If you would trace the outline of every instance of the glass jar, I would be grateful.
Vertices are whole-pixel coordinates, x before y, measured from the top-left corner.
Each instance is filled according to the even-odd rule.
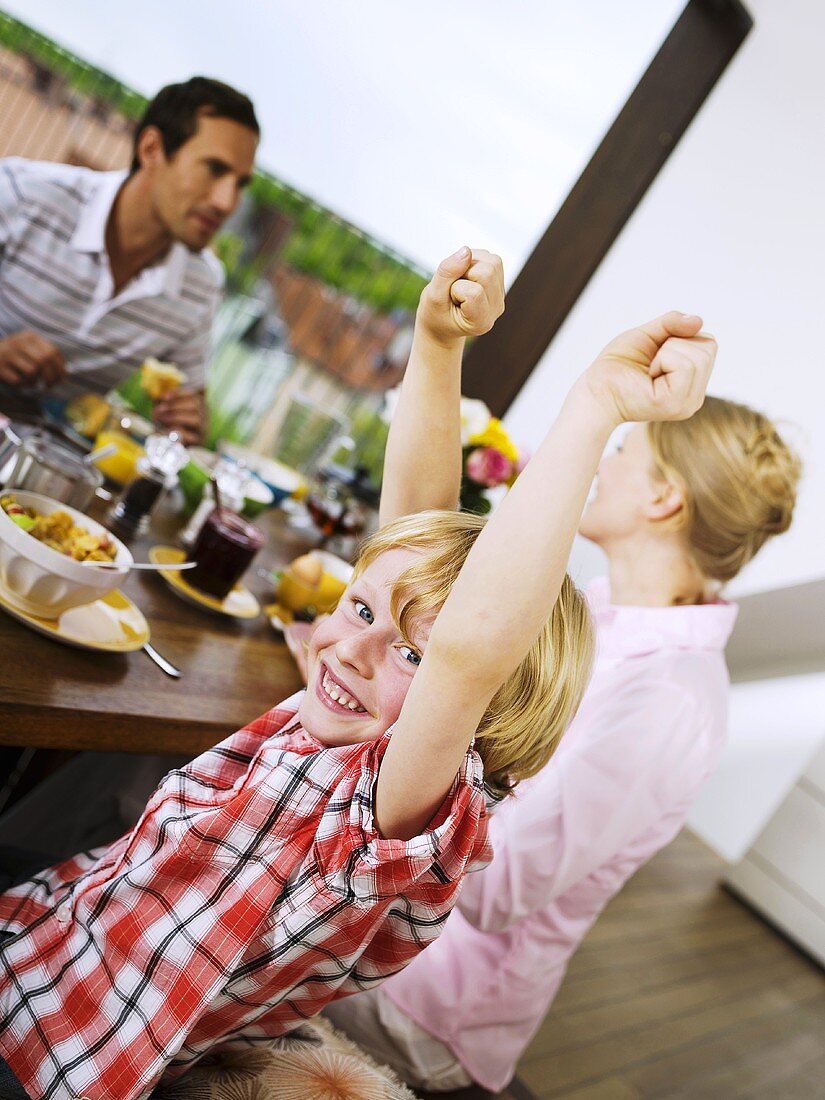
[[[226,507],[214,507],[206,518],[189,553],[189,560],[197,563],[185,576],[188,584],[220,600],[226,599],[265,542],[264,532]]]
[[[204,486],[202,498],[191,518],[179,537],[181,543],[186,547],[193,546],[206,519],[216,506],[213,484],[213,480],[217,483],[222,505],[234,512],[241,512],[244,506],[246,493],[254,476],[242,462],[221,458],[216,464],[212,473],[212,477]]]
[[[365,526],[367,518],[363,507],[355,498],[345,481],[328,468],[317,474],[317,482],[306,498],[304,503],[316,530],[321,536],[320,545],[346,558],[352,557]]]

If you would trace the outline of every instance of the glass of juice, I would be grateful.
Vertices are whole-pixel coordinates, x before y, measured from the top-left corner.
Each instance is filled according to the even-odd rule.
[[[138,460],[146,453],[140,444],[118,429],[107,428],[99,432],[95,440],[95,450],[112,443],[116,448],[115,452],[108,456],[97,461],[96,465],[107,478],[119,485],[125,485],[134,478]]]
[[[264,535],[261,530],[227,508],[216,507],[207,517],[189,554],[189,560],[196,561],[196,566],[185,574],[187,583],[220,600],[225,599],[247,569],[264,542]]]

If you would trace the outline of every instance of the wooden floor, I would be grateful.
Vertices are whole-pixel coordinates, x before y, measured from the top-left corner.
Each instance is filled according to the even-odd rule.
[[[825,1096],[825,973],[718,885],[723,863],[687,831],[637,875],[607,909],[575,957],[552,1010],[520,1063],[517,1082],[500,1099],[525,1100],[530,1096],[571,1100],[729,1100],[740,1098],[771,1100],[823,1100]],[[481,1089],[449,1094],[460,1100],[490,1097]]]

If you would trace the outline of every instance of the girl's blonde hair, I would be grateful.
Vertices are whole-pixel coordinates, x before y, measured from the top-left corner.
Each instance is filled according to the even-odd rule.
[[[685,530],[692,555],[703,576],[723,583],[731,580],[771,536],[784,532],[791,524],[802,462],[781,437],[772,421],[746,406],[716,397],[707,397],[699,411],[685,421],[647,423],[647,435],[659,475],[682,491],[684,503],[673,524]]]
[[[594,650],[594,635],[585,599],[566,575],[557,601],[537,640],[516,670],[495,694],[475,734],[475,746],[483,761],[486,785],[495,798],[504,796],[521,780],[537,773],[545,766],[579,705],[590,676]],[[415,551],[420,557],[394,581],[391,600],[392,612],[403,636],[410,642],[417,621],[435,616],[443,605],[485,521],[478,516],[448,511],[427,511],[402,518],[382,528],[364,544],[355,571],[356,576],[383,553],[399,548]],[[507,598],[504,582],[500,591],[490,593],[490,600]]]

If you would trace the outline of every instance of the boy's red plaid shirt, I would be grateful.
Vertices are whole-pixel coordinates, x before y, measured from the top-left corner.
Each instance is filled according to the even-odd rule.
[[[296,725],[297,695],[163,780],[134,830],[109,847],[63,863],[0,896],[0,930],[16,934],[0,947],[0,1051],[29,1093],[47,1100],[130,1100],[148,1095],[160,1077],[177,1078],[209,1050],[226,1041],[273,1037],[289,1031],[337,997],[371,987],[404,966],[438,934],[454,902],[462,874],[489,861],[481,761],[469,752],[450,794],[426,833],[409,841],[385,840],[375,832],[372,815],[373,789],[388,735],[373,743],[326,749]]]

